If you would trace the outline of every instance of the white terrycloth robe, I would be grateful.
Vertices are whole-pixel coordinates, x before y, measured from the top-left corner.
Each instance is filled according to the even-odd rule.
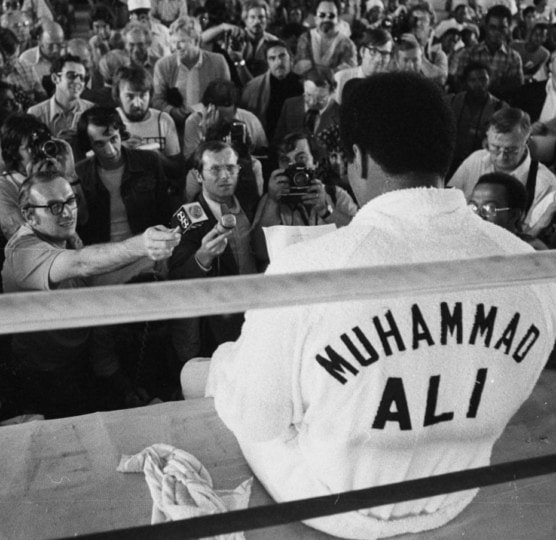
[[[407,297],[248,311],[239,341],[221,345],[212,358],[206,395],[214,395],[217,413],[236,435],[253,471],[278,502],[359,489],[489,465],[492,447],[515,412],[530,393],[554,344],[553,285],[416,295]],[[366,204],[348,226],[304,244],[292,246],[270,266],[268,273],[278,273],[458,259],[533,252],[532,248],[503,229],[480,219],[468,209],[463,195],[459,190],[420,189],[393,191]],[[439,527],[451,520],[469,504],[477,490],[471,490],[310,520],[307,524],[338,537],[366,539],[385,537]],[[345,360],[331,368],[333,353]]]

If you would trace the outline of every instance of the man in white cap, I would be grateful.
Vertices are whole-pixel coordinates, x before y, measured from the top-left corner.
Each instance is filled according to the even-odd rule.
[[[168,29],[163,25],[159,23],[151,17],[150,13],[151,9],[151,4],[150,0],[128,0],[129,22],[137,22],[145,26],[150,31],[152,38],[150,49],[153,55],[159,58],[170,54],[170,37]]]

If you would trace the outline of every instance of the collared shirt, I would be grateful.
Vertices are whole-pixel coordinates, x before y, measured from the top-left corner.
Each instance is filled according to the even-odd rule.
[[[550,222],[556,210],[556,176],[543,164],[539,162],[537,174],[535,193],[533,203],[523,222],[523,232],[535,238]],[[486,150],[478,150],[465,160],[456,171],[449,182],[448,186],[457,188],[463,191],[467,201],[471,196],[472,192],[479,178],[484,174],[495,172],[490,153]],[[524,185],[526,185],[531,163],[531,158],[528,150],[526,157],[510,174],[520,181]]]
[[[71,129],[75,129],[79,118],[82,113],[94,105],[92,102],[80,99],[76,100],[74,107],[68,110],[63,109],[56,100],[54,95],[48,100],[46,100],[34,106],[29,108],[28,113],[32,114],[48,126],[52,134],[57,135],[63,130]]]
[[[18,59],[14,62],[9,71],[5,67],[5,80],[15,88],[16,92],[16,100],[20,103],[22,107],[26,108],[32,105],[42,98],[43,100],[46,96],[46,94],[34,66],[25,63]],[[17,93],[18,90],[24,94],[20,97]]]
[[[30,65],[34,67],[38,76],[40,81],[45,76],[50,75],[51,64],[50,60],[47,59],[42,56],[39,46],[37,46],[26,50],[19,56],[19,60],[25,64]]]
[[[178,76],[176,85],[183,97],[184,103],[190,106],[200,102],[202,97],[200,78],[200,73],[203,68],[204,60],[204,56],[201,51],[197,61],[190,69],[183,63],[177,54],[176,59],[178,66]]]
[[[491,73],[491,87],[510,80],[520,87],[524,82],[524,78],[521,58],[517,52],[503,45],[493,54],[484,42],[478,44],[470,49],[464,49],[457,58],[458,63],[456,73],[457,78],[461,79],[464,70],[469,62],[480,62],[489,66]]]
[[[229,241],[231,249],[239,269],[239,274],[248,274],[257,272],[255,260],[250,241],[251,225],[247,217],[241,207],[236,197],[233,197],[234,205],[231,207],[222,208],[224,206],[208,198],[205,193],[205,200],[210,209],[217,221],[219,221],[224,213],[232,213],[236,218],[236,225],[229,237]]]
[[[226,61],[222,55],[201,50],[198,62],[190,69],[183,65],[178,54],[162,58],[156,62],[153,77],[154,88],[152,100],[152,107],[170,113],[174,107],[168,101],[168,91],[173,88],[177,88],[183,99],[183,110],[189,110],[192,105],[200,102],[204,91],[211,81],[218,78],[230,79],[230,72]]]

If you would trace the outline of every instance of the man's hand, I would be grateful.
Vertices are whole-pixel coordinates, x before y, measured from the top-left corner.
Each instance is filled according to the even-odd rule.
[[[209,129],[216,125],[220,119],[220,115],[217,107],[213,104],[209,104],[206,109],[206,113],[203,116],[200,125],[203,135],[206,135]]]
[[[320,180],[316,179],[308,188],[306,193],[301,196],[302,203],[307,206],[312,207],[319,213],[326,209],[327,205],[326,192],[324,184]]]
[[[279,202],[281,198],[289,192],[289,179],[284,173],[284,169],[278,169],[273,171],[270,177],[268,185],[268,195],[269,199],[275,202]]]
[[[173,250],[181,241],[181,235],[178,227],[171,229],[170,229],[160,225],[146,229],[142,236],[143,246],[148,257],[155,261],[169,258],[172,254]]]
[[[215,227],[204,236],[201,242],[201,246],[197,251],[195,256],[198,263],[199,263],[205,268],[210,268],[215,258],[222,254],[226,247],[228,242],[228,238],[231,234],[232,230],[221,233]]]

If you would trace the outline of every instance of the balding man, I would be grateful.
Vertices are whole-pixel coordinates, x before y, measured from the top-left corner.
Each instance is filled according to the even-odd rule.
[[[38,42],[38,46],[29,49],[23,52],[20,56],[21,61],[34,67],[40,79],[44,77],[50,77],[51,67],[52,63],[61,56],[65,49],[65,37],[62,27],[57,23],[49,21],[42,24]]]

